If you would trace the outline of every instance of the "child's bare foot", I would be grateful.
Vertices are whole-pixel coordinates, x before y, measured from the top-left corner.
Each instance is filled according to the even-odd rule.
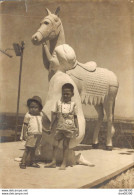
[[[61,165],[62,166],[58,169],[60,170],[65,170],[66,168],[66,166],[65,165]]]
[[[56,168],[56,162],[50,162],[52,163],[45,164],[44,168]]]

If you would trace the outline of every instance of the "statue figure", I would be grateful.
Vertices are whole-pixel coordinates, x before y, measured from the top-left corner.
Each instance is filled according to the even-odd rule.
[[[69,145],[70,151],[68,160],[68,164],[71,164],[71,166],[76,163],[86,165],[92,166],[94,165],[90,162],[84,159],[84,157],[80,154],[76,156],[73,150],[72,149],[78,145],[83,139],[85,134],[85,122],[84,115],[82,110],[81,99],[76,85],[69,75],[65,73],[68,68],[66,60],[63,62],[60,57],[61,55],[58,56],[56,52],[55,52],[52,57],[48,50],[46,45],[44,45],[44,46],[46,50],[46,55],[50,55],[50,70],[49,70],[51,75],[53,74],[49,82],[49,87],[48,94],[46,100],[46,102],[43,108],[44,117],[43,120],[43,126],[47,129],[49,129],[50,121],[52,121],[51,114],[55,107],[56,102],[60,99],[62,94],[61,93],[62,86],[67,83],[69,83],[73,85],[74,89],[74,96],[72,97],[73,101],[77,104],[77,111],[78,109],[77,115],[79,127],[79,135],[76,137],[71,138]],[[47,158],[48,148],[50,151],[50,145],[54,145],[55,142],[54,137],[54,133],[51,134],[43,133],[42,150],[42,154],[46,155],[46,160],[51,160],[51,156]],[[57,51],[59,51],[59,55],[60,54],[62,50],[59,45],[59,50],[57,46]],[[59,146],[57,147],[62,148],[63,145],[61,140]],[[63,157],[58,156],[58,160]],[[55,127],[53,124],[53,129],[55,129]],[[70,60],[71,62],[71,57]]]
[[[99,145],[98,137],[100,128],[104,117],[104,109],[107,116],[107,133],[106,146],[106,150],[112,150],[112,137],[114,133],[113,121],[114,117],[115,100],[118,90],[119,85],[117,79],[116,75],[112,72],[106,69],[97,67],[95,62],[89,62],[85,64],[80,63],[76,60],[75,51],[74,53],[74,58],[72,66],[68,69],[67,73],[74,81],[79,91],[81,98],[82,103],[92,105],[94,106],[98,114],[98,120],[94,131],[93,142],[92,147],[97,149]],[[41,26],[37,31],[32,37],[32,41],[34,45],[38,45],[42,44],[43,46],[43,62],[46,69],[49,70],[49,81],[53,76],[55,71],[51,70],[50,60],[51,56],[56,52],[57,49],[61,44],[64,48],[65,41],[64,30],[61,21],[59,17],[59,13],[60,9],[58,7],[54,15],[47,8],[47,15],[41,22]],[[64,57],[68,56],[70,50],[73,51],[71,47],[68,51],[67,55],[64,56],[60,54],[61,61],[64,60]],[[47,41],[49,44],[49,50],[47,50],[43,44],[43,43]],[[70,64],[69,60],[67,64]],[[58,56],[58,51],[57,54]]]

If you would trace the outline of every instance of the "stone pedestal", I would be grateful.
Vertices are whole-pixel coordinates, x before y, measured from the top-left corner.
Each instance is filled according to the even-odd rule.
[[[44,145],[40,147],[40,158],[42,159],[39,159],[45,162],[51,162],[52,158],[53,151],[51,150],[53,150],[52,145],[51,145],[47,143],[45,144]],[[68,165],[74,165],[76,164],[76,160],[75,153],[73,150],[74,149],[69,149],[67,164]],[[61,164],[63,159],[63,150],[60,148],[58,148],[56,159],[57,164]],[[38,154],[38,149],[37,152]]]

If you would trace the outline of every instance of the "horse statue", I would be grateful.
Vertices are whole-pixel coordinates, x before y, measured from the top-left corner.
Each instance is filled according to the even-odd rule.
[[[99,145],[99,141],[98,137],[101,125],[103,121],[104,115],[104,111],[106,112],[107,120],[107,129],[106,146],[106,150],[112,150],[112,138],[115,131],[113,124],[114,116],[115,100],[118,90],[119,84],[116,76],[113,72],[106,69],[97,67],[95,62],[88,62],[84,65],[76,60],[72,69],[66,72],[74,81],[79,91],[81,98],[82,103],[86,104],[93,105],[98,114],[98,118],[96,126],[94,131],[92,147],[95,149],[97,149]],[[65,44],[65,39],[63,26],[59,16],[60,9],[58,7],[53,15],[47,8],[47,16],[40,22],[41,26],[37,31],[32,37],[32,41],[34,45],[40,45],[45,42],[49,42],[49,51],[52,56],[55,51],[56,47],[60,46]],[[46,69],[49,70],[50,62],[49,57],[43,46],[43,62]],[[49,72],[49,80],[53,77],[52,72]]]

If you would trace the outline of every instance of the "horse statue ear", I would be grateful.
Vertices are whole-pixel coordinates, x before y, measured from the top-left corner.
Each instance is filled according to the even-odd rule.
[[[57,7],[56,12],[55,10],[55,15],[59,16],[60,8],[61,7]]]
[[[51,13],[51,11],[47,8],[46,7],[47,14],[50,15]]]

